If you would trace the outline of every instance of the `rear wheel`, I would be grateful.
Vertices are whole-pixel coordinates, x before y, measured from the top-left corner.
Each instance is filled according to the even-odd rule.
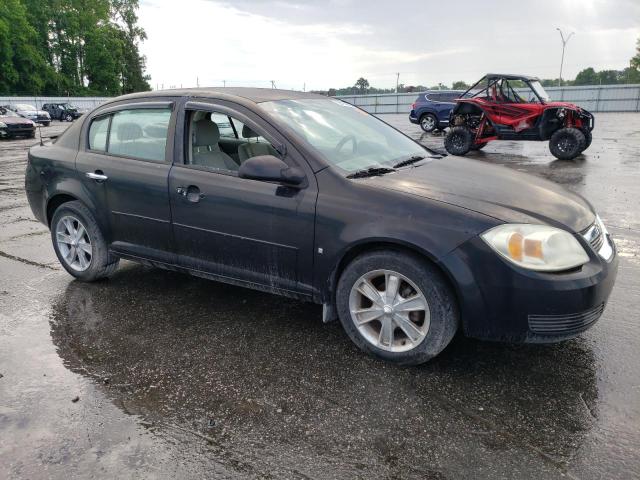
[[[449,133],[445,136],[444,145],[447,152],[453,155],[464,155],[472,149],[474,140],[474,134],[470,129],[464,126],[458,126],[450,129]]]
[[[90,282],[107,277],[113,273],[117,267],[119,259],[108,252],[107,245],[97,223],[88,208],[79,201],[73,201],[62,204],[55,212],[51,224],[51,234],[55,252],[62,266],[73,276],[81,280]]]
[[[64,120],[68,122],[72,122],[73,118],[71,114],[66,114],[64,118]]]
[[[437,355],[448,345],[458,328],[458,312],[455,297],[442,275],[435,267],[419,257],[392,250],[381,250],[362,255],[350,263],[340,277],[336,298],[339,317],[347,334],[359,348],[370,354],[392,362],[406,365],[424,363]]]
[[[438,124],[437,118],[433,114],[427,113],[422,115],[420,119],[420,125],[423,131],[427,132],[431,132],[437,128]]]
[[[585,149],[586,141],[585,135],[579,129],[568,127],[560,129],[553,133],[549,142],[549,147],[552,154],[557,158],[563,160],[569,160],[574,158],[580,154]]]

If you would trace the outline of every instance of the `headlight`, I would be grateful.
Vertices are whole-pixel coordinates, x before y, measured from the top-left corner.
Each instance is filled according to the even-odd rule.
[[[6,128],[7,126],[4,122],[0,122],[0,128]]]
[[[589,261],[589,257],[575,237],[568,232],[557,228],[542,225],[520,224],[505,224],[493,228],[482,234],[481,238],[499,254],[511,262],[521,267],[533,270],[550,272],[570,269],[584,264]]]

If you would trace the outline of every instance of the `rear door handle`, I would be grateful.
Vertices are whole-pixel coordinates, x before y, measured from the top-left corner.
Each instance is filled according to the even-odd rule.
[[[85,174],[87,178],[92,179],[99,183],[105,181],[109,178],[100,170],[96,170],[95,172],[88,172]]]

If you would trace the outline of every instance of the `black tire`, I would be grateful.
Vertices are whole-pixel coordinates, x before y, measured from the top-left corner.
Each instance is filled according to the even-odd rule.
[[[474,134],[470,129],[464,126],[458,126],[450,129],[444,140],[444,146],[448,153],[452,155],[464,155],[472,149],[474,141]]]
[[[438,125],[438,121],[436,116],[430,113],[424,113],[420,118],[420,126],[425,132],[429,133],[437,129]]]
[[[380,250],[364,254],[356,258],[345,268],[338,282],[336,297],[337,309],[340,320],[348,336],[360,349],[373,356],[395,363],[405,365],[415,365],[423,363],[438,355],[450,342],[458,328],[459,322],[458,305],[454,294],[440,271],[430,263],[419,256],[392,250]],[[427,302],[430,314],[430,322],[424,339],[410,350],[399,352],[390,351],[378,347],[365,338],[352,319],[350,304],[350,297],[353,285],[364,275],[377,270],[391,270],[408,278],[420,289]],[[402,334],[396,324],[393,335]]]
[[[586,141],[585,136],[581,130],[574,128],[566,127],[560,129],[553,133],[549,142],[549,148],[551,153],[557,158],[561,160],[570,160],[576,157],[585,149]]]
[[[34,130],[32,133],[30,133],[28,137],[32,139],[36,137],[36,134]]]
[[[73,120],[73,118],[71,114],[67,114],[64,118],[64,120],[68,122],[72,122]]]
[[[42,125],[46,127],[47,127],[49,126],[51,122],[50,121],[48,122],[43,122]]]
[[[94,217],[87,207],[81,201],[70,201],[59,206],[54,213],[51,223],[51,237],[55,252],[61,264],[69,274],[82,281],[90,282],[105,278],[114,273],[117,268],[120,259],[109,253],[107,245],[103,235]],[[56,239],[56,233],[57,227],[62,218],[69,215],[74,217],[81,221],[86,230],[92,249],[92,253],[89,265],[87,269],[82,271],[78,271],[71,267],[63,257]]]
[[[592,142],[592,132],[588,130],[582,130],[583,133],[585,137],[585,145],[582,151],[584,151],[587,149],[588,149]]]

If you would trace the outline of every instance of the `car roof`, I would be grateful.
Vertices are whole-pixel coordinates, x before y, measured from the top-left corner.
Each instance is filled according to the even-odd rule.
[[[242,99],[254,103],[258,103],[270,101],[283,100],[314,99],[325,99],[330,98],[323,95],[297,91],[266,88],[234,87],[202,87],[198,88],[159,90],[148,92],[142,92],[121,96],[113,99],[112,101],[159,97],[175,97],[179,96],[207,98],[208,97],[224,99]]]
[[[485,76],[489,78],[504,78],[510,80],[516,80],[520,79],[534,81],[540,79],[537,77],[528,75],[512,74],[489,73],[488,72]]]

